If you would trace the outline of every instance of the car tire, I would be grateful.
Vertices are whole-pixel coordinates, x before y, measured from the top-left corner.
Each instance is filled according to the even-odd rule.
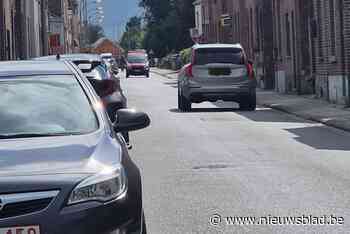
[[[183,111],[182,98],[180,93],[180,89],[178,87],[178,109],[181,111]]]
[[[187,98],[183,96],[181,90],[179,82],[178,85],[178,109],[183,112],[190,112],[191,110],[191,105],[192,105],[191,101],[187,99]]]
[[[129,72],[126,72],[126,78],[129,78],[130,75]]]
[[[192,104],[191,101],[187,99],[187,98],[182,95],[181,95],[182,111],[186,112],[190,112],[192,108],[192,106],[191,108]]]
[[[142,218],[142,234],[147,234],[147,229],[145,217],[144,213],[143,211]]]
[[[240,109],[244,111],[255,111],[256,109],[257,104],[256,99],[256,91],[254,90],[255,91],[251,91],[247,98],[246,96],[243,101],[240,102]]]

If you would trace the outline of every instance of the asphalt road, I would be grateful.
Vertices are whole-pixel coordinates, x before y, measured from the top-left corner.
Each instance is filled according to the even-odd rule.
[[[149,234],[199,233],[350,233],[350,134],[331,128],[263,107],[259,107],[256,112],[240,112],[233,103],[209,103],[195,104],[192,113],[180,113],[177,109],[177,95],[176,82],[152,73],[150,80],[139,76],[127,80],[123,78],[122,84],[128,98],[129,106],[148,112],[153,122],[150,128],[131,134],[131,140],[134,146],[131,155],[142,170],[144,191],[144,205]],[[316,217],[326,215],[335,215],[342,224],[334,225],[226,225],[224,216],[253,216],[276,224],[276,216],[284,217],[289,216],[299,217],[303,215]],[[215,214],[221,215],[221,222],[216,226],[210,225],[210,217]],[[307,219],[303,217],[303,222],[308,223]]]

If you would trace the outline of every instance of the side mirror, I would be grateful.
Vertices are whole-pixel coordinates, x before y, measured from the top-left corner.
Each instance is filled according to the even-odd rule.
[[[114,130],[117,132],[125,132],[134,131],[138,130],[143,129],[149,126],[151,121],[147,114],[131,109],[120,109],[119,111],[118,109],[116,116],[116,120],[114,124]]]

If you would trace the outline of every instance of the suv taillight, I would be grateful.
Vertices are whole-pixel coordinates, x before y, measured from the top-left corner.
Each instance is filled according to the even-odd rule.
[[[252,64],[248,63],[246,64],[248,65],[246,65],[249,78],[252,79],[254,79],[254,72]]]
[[[194,65],[190,64],[185,68],[185,73],[187,77],[193,77],[193,66]]]

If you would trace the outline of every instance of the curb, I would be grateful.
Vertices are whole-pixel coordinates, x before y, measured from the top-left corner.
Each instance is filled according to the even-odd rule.
[[[299,114],[288,110],[289,109],[279,106],[277,106],[270,104],[259,103],[260,105],[276,110],[289,114],[290,114],[303,119],[323,124],[327,126],[335,128],[343,131],[350,132],[350,127],[345,126],[338,124],[332,123],[328,121],[325,121],[321,119],[314,117],[306,115]]]
[[[173,79],[171,80],[177,79],[168,75],[170,74],[174,74],[178,73],[174,71],[173,73],[164,74],[156,71],[152,71],[151,69],[151,72],[161,76],[168,79]]]

